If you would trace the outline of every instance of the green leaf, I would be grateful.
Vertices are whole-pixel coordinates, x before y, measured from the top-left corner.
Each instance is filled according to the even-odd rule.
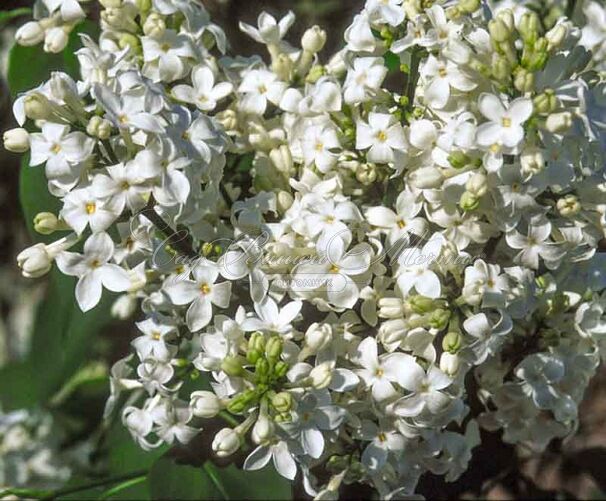
[[[23,16],[31,16],[32,12],[32,8],[23,7],[25,8],[19,8],[8,11],[0,11],[0,24],[6,23],[16,18]]]
[[[207,460],[202,468],[177,464],[168,456],[163,456],[154,465],[150,471],[148,478],[152,499],[214,499],[283,500],[292,498],[292,492],[291,483],[276,473],[270,466],[258,471],[243,471],[232,464],[224,469]]]
[[[218,485],[215,477],[204,468],[198,468],[187,465],[179,465],[166,455],[155,462],[148,475],[148,481],[151,499],[177,499],[181,500],[218,499],[227,499]]]
[[[154,463],[166,452],[167,447],[163,446],[151,451],[145,451],[138,445],[134,441],[119,419],[109,432],[107,440],[109,476],[122,474],[125,472],[150,469]],[[149,482],[141,482],[136,484],[125,487],[117,492],[112,493],[111,499],[122,499],[126,500],[139,499],[150,499],[150,493]]]
[[[29,154],[22,156],[21,164],[19,186],[19,196],[22,210],[29,233],[36,242],[42,242],[47,244],[56,240],[57,235],[42,235],[35,232],[33,222],[35,215],[41,212],[51,212],[57,215],[61,207],[61,201],[49,193],[47,185],[47,180],[43,166],[30,167],[29,162]]]
[[[48,80],[52,71],[63,71],[74,77],[78,76],[79,70],[78,62],[75,53],[81,46],[79,33],[87,33],[94,36],[98,31],[98,25],[88,20],[79,24],[70,35],[68,44],[62,53],[56,54],[45,53],[41,44],[31,47],[26,47],[14,44],[9,53],[8,60],[7,79],[11,95],[14,98],[20,93],[36,87]]]
[[[82,365],[92,345],[91,341],[99,330],[111,320],[109,312],[112,299],[106,292],[99,306],[85,314],[80,311],[74,296],[75,280],[62,274],[54,268],[50,275],[50,283],[46,298],[39,307],[35,318],[30,353],[26,360],[20,364],[10,365],[0,370],[0,399],[6,408],[15,408],[39,404],[44,405]]]
[[[400,57],[391,51],[387,51],[383,56],[385,65],[389,71],[394,71],[399,70],[400,66]]]

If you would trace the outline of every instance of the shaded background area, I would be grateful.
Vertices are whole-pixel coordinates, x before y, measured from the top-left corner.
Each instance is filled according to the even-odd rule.
[[[559,498],[588,498],[603,499],[606,489],[606,376],[603,370],[592,383],[580,411],[581,420],[578,434],[564,443],[555,441],[543,455],[530,455],[501,443],[499,434],[483,433],[483,445],[476,449],[469,469],[456,484],[445,484],[441,479],[428,475],[421,479],[419,491],[430,499],[459,498],[524,499]],[[21,277],[16,266],[15,257],[18,251],[31,243],[19,205],[19,179],[20,157],[0,149],[0,313],[0,365],[7,360],[19,360],[28,349],[28,336],[37,308],[48,304],[52,289],[47,280],[26,280]],[[204,0],[205,4],[215,22],[224,28],[234,54],[250,55],[264,50],[238,30],[238,20],[255,25],[258,14],[264,9],[279,18],[292,9],[298,17],[286,38],[296,45],[307,27],[317,23],[327,30],[328,42],[320,56],[324,58],[342,46],[343,32],[364,2],[360,0]],[[116,322],[105,328],[90,350],[89,357],[107,367],[128,352],[128,345],[134,335],[132,322]],[[86,388],[78,401],[91,403],[78,411],[91,416],[89,428],[85,427],[78,432],[83,436],[98,425],[102,403],[107,393],[107,380],[105,376]],[[7,52],[12,44],[15,28],[26,19],[21,18],[0,29],[0,71],[5,76]],[[10,97],[4,77],[0,84],[0,131],[16,126],[12,117]],[[1,10],[32,5],[30,0],[2,0]],[[344,493],[349,499],[363,498],[370,493],[356,486]],[[176,452],[194,463],[197,459],[192,448]]]

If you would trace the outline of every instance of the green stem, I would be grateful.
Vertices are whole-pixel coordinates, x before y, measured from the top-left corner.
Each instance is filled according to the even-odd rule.
[[[572,20],[573,17],[576,9],[576,6],[577,0],[568,0],[565,14],[568,19]]]
[[[233,427],[235,427],[239,425],[239,421],[226,411],[221,411],[218,415]]]
[[[148,474],[147,470],[141,470],[118,476],[93,482],[79,486],[66,488],[57,490],[41,498],[43,500],[51,500],[59,498],[61,496],[72,494],[97,487],[100,487],[130,480],[140,477],[144,477]]]
[[[226,500],[230,499],[228,494],[225,489],[222,483],[218,477],[216,470],[214,466],[210,461],[206,461],[203,466],[203,468],[206,472],[219,492],[221,493],[222,498]]]

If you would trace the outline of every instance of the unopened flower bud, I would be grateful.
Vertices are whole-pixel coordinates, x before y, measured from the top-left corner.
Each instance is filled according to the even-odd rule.
[[[252,333],[249,339],[248,344],[248,350],[255,350],[261,352],[263,352],[265,348],[265,338],[262,332],[257,331]]]
[[[557,98],[553,91],[546,91],[536,96],[533,100],[533,108],[537,113],[542,114],[552,113],[557,107],[558,103]]]
[[[216,434],[212,443],[212,448],[218,457],[226,457],[235,453],[240,447],[241,443],[241,439],[238,433],[234,430],[230,428],[223,428]]]
[[[549,50],[553,50],[561,46],[566,38],[568,31],[564,24],[557,24],[550,30],[545,34],[545,37],[548,42],[549,46]]]
[[[579,213],[581,209],[581,205],[577,197],[572,194],[568,194],[562,198],[558,199],[556,206],[560,214],[564,217],[568,217],[573,216]]]
[[[46,96],[38,92],[34,92],[27,95],[24,100],[24,109],[27,117],[32,120],[44,120],[48,118],[52,112],[51,104]]]
[[[324,323],[320,324],[316,322],[310,325],[305,334],[305,341],[306,345],[312,352],[317,353],[328,345],[332,340],[332,327],[328,324]]]
[[[408,327],[403,319],[391,319],[382,323],[379,328],[379,336],[384,343],[388,344],[399,343],[405,339],[408,331]]]
[[[432,299],[425,296],[419,295],[411,295],[406,301],[405,305],[407,309],[414,313],[421,314],[425,314],[435,310],[436,306],[436,302]]]
[[[459,150],[456,150],[449,154],[447,158],[452,167],[457,168],[455,169],[460,169],[466,166],[470,163],[470,159],[468,155]]]
[[[520,67],[515,74],[514,79],[514,87],[522,93],[531,92],[534,87],[534,74],[531,72]]]
[[[460,359],[458,355],[447,352],[443,352],[440,358],[439,366],[442,371],[446,374],[450,376],[454,376],[457,372],[459,368],[460,364]]]
[[[288,54],[282,53],[274,57],[271,67],[272,71],[282,80],[289,81],[291,78],[294,66],[294,63]]]
[[[66,31],[63,27],[55,27],[51,28],[46,32],[44,40],[44,51],[51,53],[58,53],[62,51],[66,46],[68,42],[68,35]]]
[[[44,244],[40,243],[23,250],[17,257],[18,267],[21,268],[23,276],[27,278],[38,278],[48,273],[52,266],[52,260],[48,253]]]
[[[402,317],[404,310],[404,306],[403,302],[400,298],[396,297],[382,297],[384,298],[379,298],[378,303],[379,311],[378,313],[380,317],[392,319]]]
[[[238,357],[229,356],[222,360],[221,368],[228,376],[237,377],[243,375],[243,368],[241,362]]]
[[[450,318],[451,314],[450,310],[441,309],[443,308],[438,308],[431,313],[429,319],[429,325],[433,328],[440,330],[445,328]]]
[[[445,352],[454,353],[458,352],[462,345],[462,335],[458,332],[452,331],[447,333],[444,337],[442,341],[442,347]]]
[[[257,444],[262,444],[266,443],[274,437],[275,431],[275,425],[273,421],[266,415],[261,415],[257,420],[251,432],[251,437],[253,441]]]
[[[86,131],[90,136],[97,137],[102,140],[106,140],[111,136],[112,124],[107,120],[101,117],[95,115],[89,120]]]
[[[537,14],[531,11],[526,11],[520,19],[518,29],[524,41],[529,43],[533,43],[537,39],[540,27],[540,21]]]
[[[457,6],[459,10],[464,13],[470,14],[478,10],[481,4],[479,0],[460,0]]]
[[[562,133],[567,131],[571,127],[572,123],[572,114],[566,111],[566,112],[553,113],[548,116],[546,122],[546,127],[550,132],[555,133]]]
[[[163,17],[159,14],[154,12],[149,15],[145,21],[143,25],[143,30],[145,35],[151,37],[155,38],[159,38],[163,36],[166,30],[166,25]]]
[[[42,26],[39,22],[35,21],[31,21],[26,23],[18,29],[15,35],[16,42],[20,45],[25,46],[33,46],[38,44],[43,41],[45,36],[45,32]]]
[[[319,65],[314,65],[309,71],[304,82],[312,84],[316,82],[323,76],[326,74],[326,70],[323,66]]]
[[[377,168],[375,164],[369,163],[361,163],[357,165],[355,173],[357,180],[361,183],[366,186],[371,184],[376,181],[377,177]]]
[[[294,201],[293,196],[289,192],[284,190],[280,190],[277,195],[277,206],[278,210],[282,213],[286,212],[292,205]]]
[[[312,387],[316,389],[322,389],[327,388],[332,380],[333,372],[333,366],[331,362],[325,362],[313,368],[310,374]]]
[[[136,295],[126,293],[128,294],[121,294],[112,304],[110,312],[112,317],[121,320],[127,320],[133,316],[138,305],[138,301]]]
[[[278,413],[284,413],[288,412],[292,409],[293,403],[293,399],[291,393],[287,392],[281,392],[274,395],[271,399],[271,404]]]
[[[488,189],[487,177],[481,173],[475,173],[466,181],[466,190],[474,195],[479,198],[485,195]]]
[[[293,167],[293,161],[291,153],[289,147],[286,145],[282,145],[278,147],[271,150],[269,154],[269,157],[275,167],[281,172],[285,174],[289,175]]]
[[[511,77],[512,70],[511,65],[505,57],[501,56],[498,56],[493,59],[491,67],[491,71],[494,78],[500,81],[507,82]]]
[[[190,400],[190,407],[194,416],[208,419],[216,416],[221,411],[222,407],[220,400],[213,392],[207,391],[195,391],[191,393]]]
[[[274,375],[278,378],[285,376],[289,369],[289,365],[285,362],[280,360],[275,364],[274,371]]]
[[[277,360],[280,356],[282,352],[283,346],[283,339],[279,336],[276,335],[271,337],[267,342],[265,350],[266,355],[268,359],[272,360]]]
[[[35,231],[41,234],[45,235],[49,235],[56,231],[59,223],[57,216],[49,212],[41,212],[36,215],[33,220],[34,226]]]
[[[270,366],[268,360],[265,358],[260,358],[256,361],[255,366],[255,375],[264,378],[268,377],[270,372]]]
[[[427,166],[415,170],[410,175],[410,182],[416,187],[420,189],[426,189],[439,188],[443,182],[444,178],[441,172],[437,167]]]
[[[314,54],[322,50],[326,42],[327,36],[326,32],[316,25],[306,30],[302,37],[301,41],[301,45],[304,50],[310,52]]]
[[[28,151],[30,146],[30,140],[28,132],[23,128],[15,128],[6,131],[3,136],[3,140],[4,148],[9,151],[16,153],[22,153]]]
[[[238,124],[237,115],[236,111],[229,109],[216,113],[215,118],[219,124],[221,124],[226,131],[236,131]]]
[[[480,198],[474,194],[468,191],[462,193],[459,201],[459,205],[462,210],[467,212],[476,210],[479,206],[480,202]]]
[[[511,31],[503,20],[498,18],[491,20],[488,24],[489,32],[492,39],[496,42],[504,42],[508,40],[511,34]]]
[[[521,154],[520,161],[523,173],[528,174],[536,174],[542,171],[544,167],[545,163],[542,151],[536,147],[528,147],[523,150]]]

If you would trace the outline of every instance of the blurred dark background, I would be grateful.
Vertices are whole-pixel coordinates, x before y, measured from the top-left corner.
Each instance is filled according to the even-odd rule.
[[[580,413],[579,433],[566,443],[556,442],[542,455],[522,454],[501,442],[498,434],[483,433],[483,445],[476,450],[470,468],[456,484],[447,484],[432,476],[422,477],[419,490],[429,498],[545,499],[604,498],[606,487],[604,465],[606,461],[606,381],[603,370],[590,387]],[[27,347],[27,334],[35,306],[45,300],[45,280],[26,280],[19,275],[15,260],[16,253],[32,242],[26,230],[19,203],[19,156],[0,149],[0,365],[8,359],[18,358]],[[245,55],[260,53],[264,49],[238,30],[239,20],[255,25],[258,14],[265,9],[279,19],[291,9],[298,16],[286,39],[296,45],[307,27],[317,23],[327,31],[328,41],[321,55],[324,59],[343,45],[343,31],[365,2],[361,0],[203,0],[213,19],[225,30],[233,53]],[[125,322],[118,331],[106,336],[106,361],[109,365],[114,359],[124,355],[132,338],[132,324]],[[26,18],[19,18],[0,29],[0,73],[5,76],[7,54],[13,42],[14,31]],[[12,117],[10,97],[3,77],[0,86],[0,133],[16,125]],[[31,6],[33,2],[24,0],[1,0],[0,10]],[[350,491],[346,494],[353,498],[362,498],[369,493]]]

